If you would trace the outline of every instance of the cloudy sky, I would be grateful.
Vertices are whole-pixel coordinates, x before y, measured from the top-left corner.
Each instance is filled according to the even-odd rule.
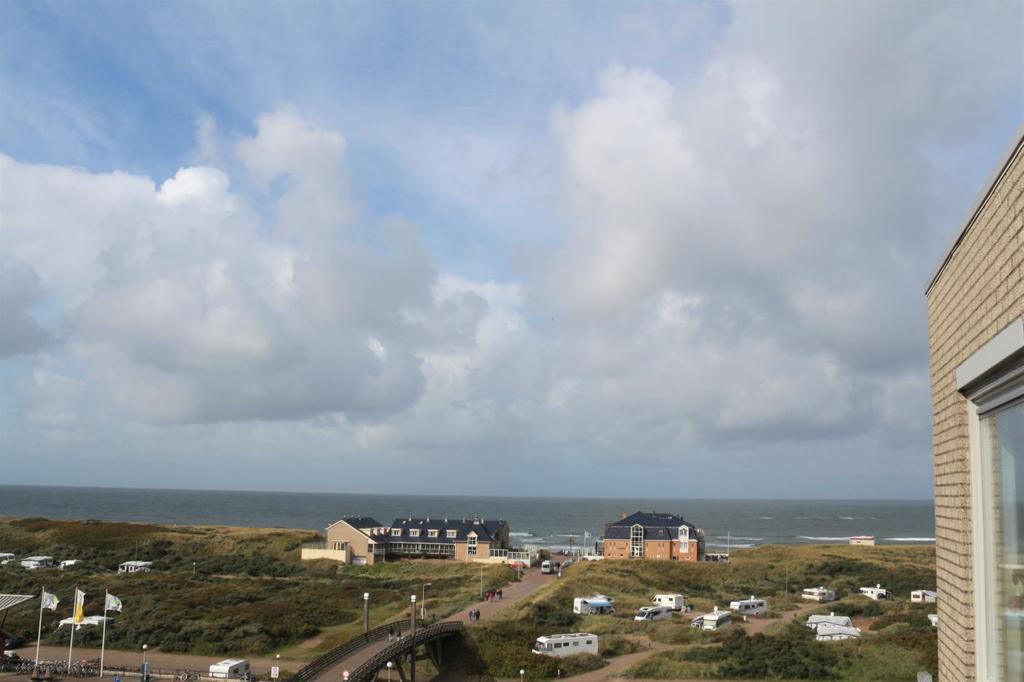
[[[0,2],[0,357],[0,481],[13,483],[357,492],[708,497],[929,497],[932,491],[925,286],[981,186],[1024,119],[1024,11],[1019,3],[427,3],[48,3]]]

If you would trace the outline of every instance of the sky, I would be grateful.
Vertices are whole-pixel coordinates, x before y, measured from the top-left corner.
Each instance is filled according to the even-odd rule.
[[[2,483],[384,493],[763,498],[929,498],[933,490],[925,288],[980,190],[1024,120],[1024,6],[1016,2],[531,3],[7,2],[0,5],[0,475]]]

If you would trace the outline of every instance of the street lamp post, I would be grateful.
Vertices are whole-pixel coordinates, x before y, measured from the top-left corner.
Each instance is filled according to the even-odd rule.
[[[483,580],[483,566],[481,563],[480,570],[480,595],[481,599],[482,599],[484,595]]]
[[[192,565],[193,570],[192,573],[192,578],[194,579],[196,575],[196,568],[197,562],[193,560]]]
[[[415,641],[413,638],[410,651],[410,682],[415,682],[416,678],[416,668],[415,664],[416,660]],[[416,630],[416,604],[417,598],[414,593],[411,597],[411,637],[415,638]]]
[[[425,620],[426,616],[425,603],[425,590],[427,586],[432,586],[432,582],[427,582],[422,585],[421,607],[421,618]]]
[[[146,661],[146,653],[148,649],[148,644],[143,644],[142,647],[143,656],[142,663],[142,678],[144,681],[149,679]]]
[[[386,664],[387,671],[388,677],[387,676],[388,682],[392,681],[391,680],[391,671],[393,667],[393,662],[389,660]]]
[[[520,675],[520,679],[523,680],[525,676],[525,669],[520,669],[519,673]]]
[[[367,591],[363,594],[364,606],[364,634],[367,634],[369,629],[369,616],[368,612],[370,595]]]

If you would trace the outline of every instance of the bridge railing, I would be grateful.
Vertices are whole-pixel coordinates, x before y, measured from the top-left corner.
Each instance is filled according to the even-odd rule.
[[[377,672],[386,666],[387,662],[395,660],[417,646],[428,641],[462,631],[464,627],[463,623],[459,621],[444,621],[439,623],[420,629],[416,633],[384,648],[350,673],[349,682],[372,682]]]
[[[341,661],[369,644],[382,639],[390,633],[400,634],[411,629],[411,624],[409,620],[402,620],[390,622],[372,629],[367,632],[347,641],[315,659],[295,673],[290,679],[291,682],[310,682]]]

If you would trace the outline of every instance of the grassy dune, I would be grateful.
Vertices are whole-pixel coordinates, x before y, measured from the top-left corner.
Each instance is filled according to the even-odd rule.
[[[651,639],[674,647],[655,654],[626,672],[627,677],[661,679],[679,678],[896,680],[908,679],[907,671],[935,670],[935,631],[928,624],[926,614],[934,611],[934,605],[909,605],[910,590],[935,588],[934,548],[899,546],[855,547],[845,546],[772,546],[734,551],[731,564],[623,561],[582,563],[567,569],[562,578],[538,591],[531,599],[504,614],[503,621],[487,624],[476,633],[476,646],[487,674],[504,678],[525,665],[535,677],[549,676],[551,664],[532,655],[528,647],[538,635],[582,630],[601,635],[603,653],[618,653],[623,641]],[[746,636],[741,626],[718,632],[705,632],[689,628],[689,616],[655,623],[638,623],[631,618],[657,592],[682,592],[695,607],[695,614],[753,594],[770,600],[771,616],[778,617],[808,604],[798,597],[802,588],[821,584],[837,589],[841,601],[815,608],[815,612],[843,611],[854,617],[873,617],[875,624],[859,642],[818,643],[803,624],[776,623],[763,635]],[[572,598],[602,592],[615,598],[617,613],[612,616],[573,616]],[[884,584],[900,598],[895,603],[876,603],[855,595],[859,586]],[[595,662],[581,659],[578,668],[594,667]],[[573,661],[562,670],[577,668]]]
[[[100,614],[104,589],[123,599],[124,612],[108,630],[108,646],[133,650],[144,642],[168,651],[202,654],[273,654],[308,658],[362,631],[362,593],[371,592],[371,624],[405,616],[411,594],[420,594],[423,582],[433,583],[427,591],[427,609],[441,618],[472,602],[479,593],[480,567],[456,562],[410,561],[366,567],[343,567],[328,561],[303,562],[298,558],[301,544],[318,538],[316,533],[301,530],[216,527],[176,527],[145,524],[60,521],[0,518],[0,552],[53,555],[56,560],[78,558],[85,565],[62,571],[57,569],[30,571],[11,565],[0,568],[0,584],[6,592],[38,594],[42,585],[62,598],[57,613],[44,613],[44,643],[66,643],[69,629],[56,630],[56,622],[70,615],[71,596],[76,585],[87,593],[86,614]],[[38,601],[10,610],[6,628],[31,640],[35,636]],[[117,564],[135,558],[154,561],[154,571],[142,574],[116,575]],[[502,585],[514,577],[510,569],[499,566],[485,568],[485,583],[490,586]],[[84,628],[76,634],[76,642],[88,646],[99,643],[99,628]]]

